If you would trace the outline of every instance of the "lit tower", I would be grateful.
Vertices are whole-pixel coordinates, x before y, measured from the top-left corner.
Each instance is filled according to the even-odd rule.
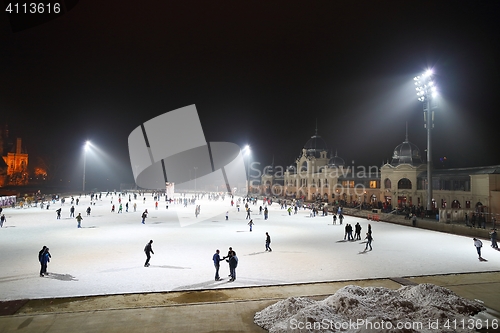
[[[432,201],[433,197],[432,190],[432,165],[431,142],[431,130],[434,126],[434,110],[436,106],[433,101],[437,94],[437,89],[432,79],[433,74],[432,70],[428,70],[421,75],[414,78],[414,82],[416,86],[418,100],[423,103],[424,119],[424,126],[427,130],[427,208],[426,206],[427,211],[433,211]]]

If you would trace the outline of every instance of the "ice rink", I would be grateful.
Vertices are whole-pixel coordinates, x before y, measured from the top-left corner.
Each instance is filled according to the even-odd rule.
[[[0,230],[0,300],[110,294],[270,285],[309,282],[412,276],[450,273],[500,271],[500,252],[491,249],[489,241],[483,240],[483,256],[488,262],[479,262],[473,242],[471,238],[346,216],[343,225],[332,225],[332,217],[310,217],[309,210],[299,210],[298,214],[290,216],[274,202],[269,208],[269,218],[267,222],[258,212],[262,201],[250,206],[255,225],[250,233],[243,206],[238,213],[236,206],[232,207],[228,197],[223,201],[198,200],[202,213],[196,218],[194,205],[170,204],[167,211],[163,196],[157,210],[150,193],[129,203],[129,212],[111,213],[111,196],[103,196],[92,207],[91,215],[87,217],[85,212],[90,202],[90,196],[82,197],[74,215],[83,214],[82,228],[77,228],[77,220],[69,217],[71,204],[68,198],[63,206],[58,201],[48,209],[37,207],[3,209],[7,221]],[[228,282],[228,264],[222,261],[220,272],[223,281],[214,281],[214,266],[211,258],[217,248],[224,256],[231,245],[239,258],[236,281]],[[354,226],[358,221],[361,225],[363,239],[369,222],[373,232],[373,251],[364,252],[365,245],[360,241],[344,241],[344,227],[347,222]],[[49,276],[39,277],[38,253],[44,245],[49,246],[52,259],[48,266]],[[145,255],[142,249],[150,239],[154,240],[151,267],[144,267]],[[272,252],[265,252],[265,232],[270,232]],[[145,224],[141,224],[141,213],[148,208],[149,214]],[[62,207],[62,218],[57,221],[55,209]],[[113,194],[113,202],[118,208],[118,197]],[[137,212],[132,211],[133,202],[137,203]],[[229,211],[229,220],[225,221],[225,211]],[[127,195],[122,203],[128,201]]]

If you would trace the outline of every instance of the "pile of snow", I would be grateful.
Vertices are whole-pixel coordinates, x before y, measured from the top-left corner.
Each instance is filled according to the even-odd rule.
[[[387,332],[395,333],[400,332],[471,332],[468,324],[472,316],[487,309],[480,304],[458,296],[449,289],[431,284],[422,284],[414,286],[406,286],[396,290],[380,287],[368,287],[364,288],[352,285],[346,286],[322,301],[317,301],[304,297],[291,297],[276,303],[255,314],[254,322],[261,327],[271,332]]]

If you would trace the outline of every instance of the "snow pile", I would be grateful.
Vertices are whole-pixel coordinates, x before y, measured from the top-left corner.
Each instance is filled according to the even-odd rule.
[[[333,295],[321,301],[317,301],[303,297],[296,298],[292,297],[276,303],[255,314],[254,323],[271,332],[387,332],[395,333],[424,332],[471,332],[466,326],[471,316],[485,310],[484,306],[474,301],[468,300],[457,295],[448,289],[431,284],[421,284],[416,286],[406,286],[396,290],[380,287],[368,287],[364,288],[352,285],[347,286],[339,290]]]

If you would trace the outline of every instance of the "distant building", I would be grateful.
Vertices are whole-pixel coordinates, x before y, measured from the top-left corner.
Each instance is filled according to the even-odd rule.
[[[421,212],[425,211],[427,191],[427,167],[422,159],[419,148],[408,140],[408,135],[404,142],[394,148],[391,163],[387,162],[381,166],[361,166],[347,165],[342,158],[329,152],[326,142],[316,133],[306,142],[294,164],[283,169],[275,166],[264,170],[259,189],[263,194],[314,201],[320,201],[353,207],[367,207],[389,211],[395,209],[413,209]],[[490,219],[499,217],[500,211],[500,165],[479,167],[446,169],[435,169],[432,176],[433,196],[432,201],[433,209],[442,219],[453,220],[463,220],[465,215],[480,214]]]
[[[0,186],[11,185],[22,185],[28,183],[28,155],[22,144],[22,139],[17,137],[15,141],[10,140],[9,131],[6,124],[4,127],[0,129],[0,156],[2,157],[0,160]]]

